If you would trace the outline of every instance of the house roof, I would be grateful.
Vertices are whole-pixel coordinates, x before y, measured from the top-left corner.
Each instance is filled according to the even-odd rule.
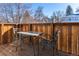
[[[62,21],[67,22],[79,22],[79,14],[73,14],[71,15],[62,17]]]

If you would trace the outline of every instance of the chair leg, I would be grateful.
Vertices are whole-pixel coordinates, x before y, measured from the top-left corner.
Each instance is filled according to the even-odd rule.
[[[18,57],[18,51],[16,46],[16,51]]]
[[[32,49],[33,47],[34,57],[35,55],[35,47],[33,39],[31,39]]]
[[[54,55],[58,55],[58,51],[56,46],[54,49]]]
[[[15,51],[17,51],[17,46],[16,49]]]
[[[57,55],[60,55],[57,48],[55,48]]]
[[[39,43],[39,38],[38,40],[38,57],[40,53],[39,52],[40,52]]]
[[[55,51],[53,46],[52,50],[52,54],[54,57],[54,53]]]
[[[54,48],[48,48],[49,53],[47,54],[51,54],[49,55],[54,56]]]
[[[43,46],[42,49],[45,50],[45,46]]]

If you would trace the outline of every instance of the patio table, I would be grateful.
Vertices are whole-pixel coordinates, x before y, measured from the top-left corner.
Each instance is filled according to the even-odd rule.
[[[38,39],[38,56],[39,54],[39,42],[40,36],[44,33],[40,32],[34,32],[32,31],[26,32],[21,31],[16,33],[19,34],[20,43],[20,47],[22,45],[21,41],[22,42],[21,36],[24,35],[32,37],[35,37],[35,39]],[[35,46],[34,48],[33,42],[32,42],[34,54],[35,56]]]

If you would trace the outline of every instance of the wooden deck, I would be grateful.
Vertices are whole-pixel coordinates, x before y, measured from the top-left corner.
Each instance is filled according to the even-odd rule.
[[[23,44],[23,49],[21,51],[19,47],[17,52],[16,53],[15,46],[14,48],[11,44],[13,43],[11,43],[9,44],[0,45],[0,56],[34,56],[33,47],[31,44],[26,44],[28,43]],[[40,49],[40,56],[52,56],[51,50],[52,52],[51,48],[50,50],[46,48],[44,49]],[[70,56],[72,54],[68,54],[63,52],[57,51],[59,52],[55,52],[55,56]],[[38,56],[37,53],[37,45],[36,48],[36,56]]]

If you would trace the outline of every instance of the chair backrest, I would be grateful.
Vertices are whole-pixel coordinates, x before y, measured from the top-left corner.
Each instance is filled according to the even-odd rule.
[[[13,28],[13,35],[14,33],[15,35],[18,30],[18,28]]]
[[[58,31],[55,31],[52,35],[51,41],[49,41],[49,45],[48,45],[51,49],[52,47],[55,48],[56,46],[56,45],[58,38],[58,32],[60,31],[56,30]]]
[[[15,35],[17,31],[18,33],[19,28],[13,28],[13,32]]]
[[[13,41],[17,40],[18,37],[17,33],[19,30],[19,28],[13,28]]]
[[[60,31],[56,30],[58,31],[55,31],[52,35],[51,43],[53,44],[57,44],[56,43],[58,39],[58,32]]]

